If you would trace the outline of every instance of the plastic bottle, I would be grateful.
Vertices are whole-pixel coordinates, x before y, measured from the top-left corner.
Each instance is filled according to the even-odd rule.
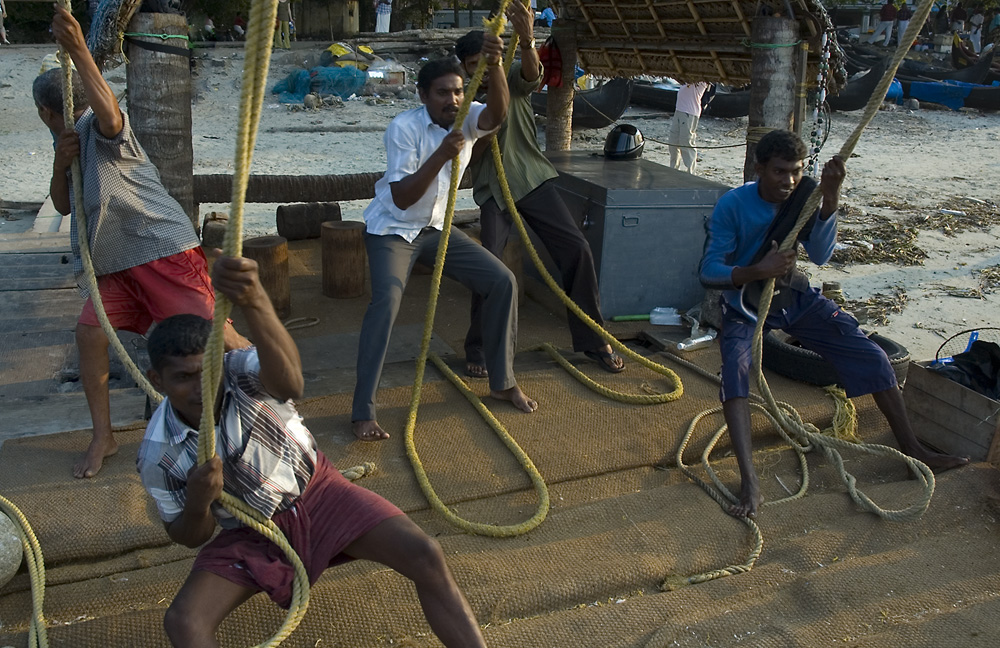
[[[682,321],[681,317],[675,308],[671,307],[654,307],[650,313],[649,319],[650,323],[655,325],[678,326],[682,325]]]
[[[677,344],[677,350],[684,352],[691,351],[705,347],[711,344],[717,336],[717,331],[711,328],[709,329],[701,329],[702,335],[695,337],[690,337]]]

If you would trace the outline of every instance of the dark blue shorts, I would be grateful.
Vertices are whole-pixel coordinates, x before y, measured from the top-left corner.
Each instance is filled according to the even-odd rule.
[[[819,354],[833,366],[849,398],[882,391],[897,386],[894,372],[884,351],[860,330],[857,320],[842,310],[832,301],[825,297],[814,287],[808,293],[798,293],[796,303],[778,313],[770,313],[766,319],[764,332],[774,329],[780,329],[795,337],[803,347]],[[722,358],[722,384],[719,399],[724,402],[732,398],[746,398],[749,394],[750,373],[754,324],[723,302],[723,318],[720,346]]]

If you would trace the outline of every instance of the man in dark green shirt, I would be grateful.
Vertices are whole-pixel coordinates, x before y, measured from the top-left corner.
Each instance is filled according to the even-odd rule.
[[[525,221],[539,237],[552,257],[561,275],[566,293],[587,315],[603,326],[597,278],[591,249],[552,181],[558,174],[539,148],[530,96],[541,84],[542,68],[533,40],[533,16],[521,2],[511,2],[507,14],[519,38],[522,60],[512,66],[508,76],[510,99],[507,118],[497,135],[504,162],[504,169],[516,208]],[[482,245],[497,257],[501,256],[509,236],[512,220],[506,208],[490,147],[493,141],[491,136],[476,143],[470,168],[474,183],[473,196],[481,211]],[[624,361],[602,337],[570,312],[568,322],[575,351],[583,352],[607,371],[616,373],[624,369]],[[473,293],[471,324],[465,342],[467,376],[487,377],[482,350],[481,313],[482,297]],[[472,31],[456,42],[456,55],[471,76],[479,61],[484,32]]]

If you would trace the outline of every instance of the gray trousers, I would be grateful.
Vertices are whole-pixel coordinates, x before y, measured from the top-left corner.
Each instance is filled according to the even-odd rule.
[[[429,266],[434,264],[441,232],[432,228],[425,228],[412,243],[397,235],[364,234],[371,275],[372,297],[363,320],[358,349],[357,378],[352,407],[352,421],[375,420],[375,399],[392,329],[411,270],[418,259]],[[514,276],[500,260],[456,228],[452,226],[443,273],[476,293],[483,295],[483,330],[485,359],[491,390],[501,391],[517,385],[512,371],[517,328],[517,290]]]

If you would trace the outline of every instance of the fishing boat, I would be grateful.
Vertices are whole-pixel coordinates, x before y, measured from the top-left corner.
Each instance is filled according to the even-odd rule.
[[[628,107],[634,81],[630,79],[616,77],[592,89],[576,91],[574,95],[572,125],[572,129],[598,129],[606,127],[616,122]],[[543,92],[534,92],[531,97],[532,107],[536,114],[545,116],[547,112],[547,94]]]
[[[995,111],[1000,110],[1000,86],[990,86],[967,83],[956,81],[915,81],[899,79],[905,97],[943,105],[955,110],[962,108],[973,108],[986,111]]]

